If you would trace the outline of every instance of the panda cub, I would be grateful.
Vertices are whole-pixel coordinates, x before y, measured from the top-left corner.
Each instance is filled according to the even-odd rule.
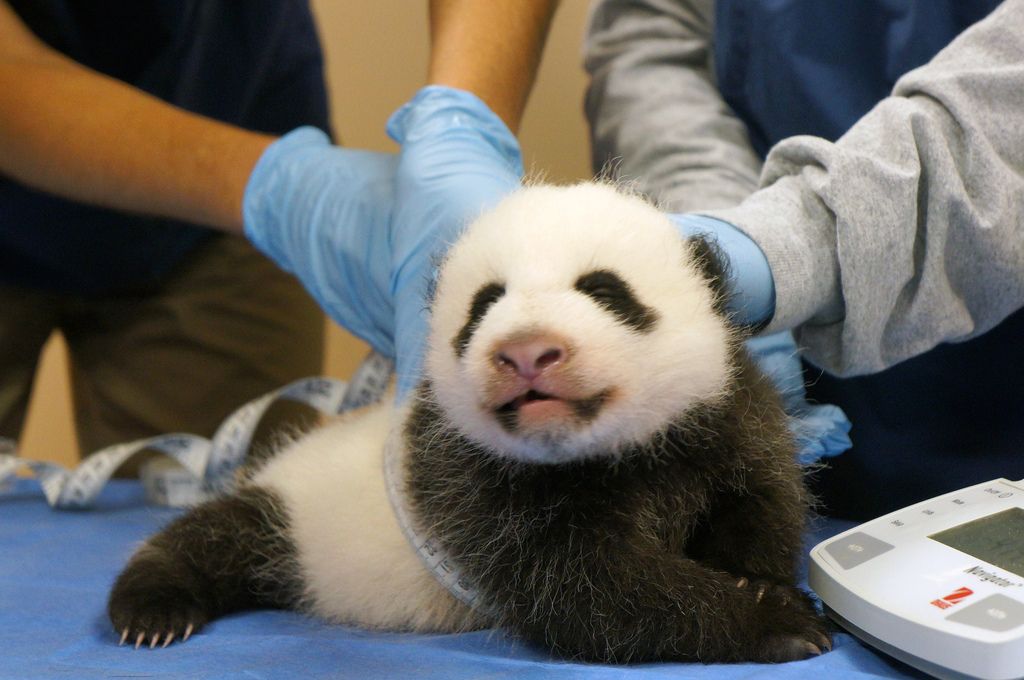
[[[296,608],[338,622],[378,629],[447,632],[497,625],[567,658],[613,662],[671,660],[780,662],[817,654],[831,646],[826,628],[807,595],[794,586],[808,502],[784,413],[769,381],[756,370],[725,313],[721,271],[709,243],[683,240],[664,215],[644,201],[608,185],[587,183],[570,187],[533,186],[518,191],[475,222],[450,250],[437,281],[424,379],[404,409],[385,403],[342,417],[287,444],[229,495],[196,507],[147,541],[132,558],[109,595],[109,616],[121,640],[152,646],[186,638],[216,616],[240,609],[264,606]],[[437,540],[478,588],[481,607],[468,607],[442,587],[410,546],[389,503],[383,470],[384,445],[392,428],[399,434],[404,496],[413,524]]]

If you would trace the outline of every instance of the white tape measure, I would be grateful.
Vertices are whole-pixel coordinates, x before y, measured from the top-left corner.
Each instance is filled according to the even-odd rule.
[[[436,538],[416,526],[404,492],[405,484],[402,438],[402,428],[396,426],[389,434],[384,453],[384,473],[388,496],[397,520],[406,538],[425,566],[454,597],[470,607],[486,615],[491,613],[476,587],[463,573],[461,568]],[[405,418],[400,418],[398,422],[404,422]]]
[[[85,458],[80,465],[72,469],[51,463],[28,460],[17,456],[14,441],[0,439],[0,489],[21,469],[26,469],[38,479],[48,503],[56,509],[83,509],[91,506],[117,468],[143,450],[155,450],[163,453],[178,464],[157,460],[143,466],[142,474],[148,500],[153,503],[178,507],[193,504],[229,489],[234,479],[233,472],[243,461],[261,417],[274,402],[284,399],[303,403],[324,414],[332,415],[376,401],[386,390],[392,371],[392,361],[372,353],[359,367],[350,382],[320,377],[299,380],[245,404],[234,412],[219,426],[212,439],[186,433],[172,433],[107,447]]]

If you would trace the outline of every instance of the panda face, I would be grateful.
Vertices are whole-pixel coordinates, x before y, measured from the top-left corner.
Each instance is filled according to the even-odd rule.
[[[530,187],[517,192],[472,225],[450,252],[439,277],[432,314],[432,328],[426,368],[436,399],[456,428],[497,455],[536,463],[559,463],[587,457],[617,454],[624,446],[644,442],[698,404],[719,398],[729,380],[729,326],[714,310],[714,296],[695,264],[687,245],[664,215],[642,200],[601,184],[583,184],[571,187]]]

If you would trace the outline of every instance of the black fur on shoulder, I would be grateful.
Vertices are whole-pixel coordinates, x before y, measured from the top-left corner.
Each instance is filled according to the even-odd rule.
[[[414,514],[447,548],[498,614],[497,623],[566,657],[609,662],[676,659],[704,661],[780,661],[801,658],[829,647],[827,632],[808,597],[793,586],[807,510],[806,496],[783,411],[773,391],[737,344],[734,359],[739,367],[725,401],[703,406],[681,416],[655,439],[616,455],[560,465],[533,465],[495,456],[463,437],[445,418],[425,384],[405,430],[409,449],[407,490]]]

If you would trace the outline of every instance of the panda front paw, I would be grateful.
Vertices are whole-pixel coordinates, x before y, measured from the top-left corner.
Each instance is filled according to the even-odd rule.
[[[184,642],[194,633],[199,631],[208,619],[202,608],[192,601],[188,593],[179,589],[165,587],[143,593],[131,592],[127,589],[117,589],[112,593],[108,608],[109,617],[116,633],[120,635],[120,643],[133,642],[136,649],[145,644],[151,649],[157,646],[166,647],[177,638]]]
[[[764,582],[756,582],[748,585],[744,583],[736,585],[750,589],[755,600],[763,634],[758,641],[755,653],[756,660],[769,663],[778,663],[798,660],[818,655],[831,650],[831,639],[825,618],[818,612],[810,595],[796,587]]]
[[[108,615],[116,634],[120,635],[120,643],[133,642],[136,649],[144,645],[154,648],[158,645],[165,647],[177,639],[184,641],[200,630],[210,618],[205,609],[189,588],[185,587],[160,569],[147,569],[151,565],[137,563],[129,566],[118,579],[111,593],[108,604]]]

